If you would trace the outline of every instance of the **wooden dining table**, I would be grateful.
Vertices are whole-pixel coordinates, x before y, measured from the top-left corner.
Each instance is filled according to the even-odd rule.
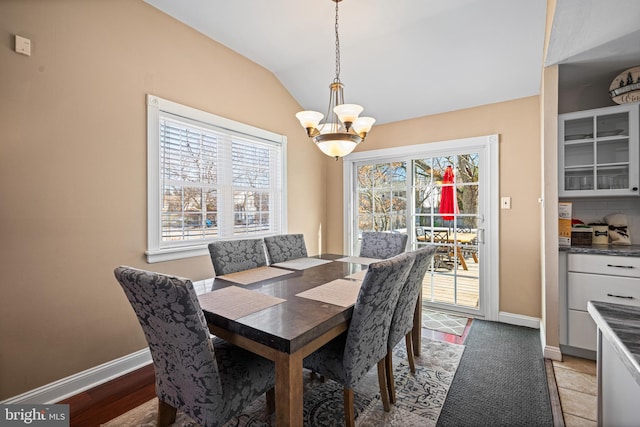
[[[347,330],[353,311],[353,305],[343,306],[303,297],[297,295],[334,281],[347,287],[358,279],[347,277],[355,274],[361,278],[368,265],[357,262],[334,261],[346,256],[335,254],[324,254],[313,258],[331,261],[304,269],[279,272],[270,266],[265,275],[284,274],[247,284],[227,280],[224,276],[216,277],[207,292],[198,296],[210,330],[213,334],[230,342],[275,362],[275,398],[276,422],[278,426],[303,426],[303,358]],[[241,312],[254,299],[264,299],[269,306],[247,314]],[[414,348],[419,352],[420,346],[415,347],[415,338],[419,339],[420,333],[414,333]],[[418,332],[420,329],[421,310],[420,315],[416,314]],[[228,308],[238,307],[235,315],[231,315]],[[221,297],[229,294],[227,301]]]

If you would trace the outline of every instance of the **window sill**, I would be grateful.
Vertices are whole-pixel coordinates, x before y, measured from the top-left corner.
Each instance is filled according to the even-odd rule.
[[[145,253],[148,263],[155,263],[200,256],[209,256],[208,246],[206,245],[198,245],[183,247],[164,248],[160,249],[148,250]]]

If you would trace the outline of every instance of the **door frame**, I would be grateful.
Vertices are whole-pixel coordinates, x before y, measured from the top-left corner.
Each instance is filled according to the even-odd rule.
[[[480,306],[486,320],[499,321],[499,291],[500,287],[499,264],[499,134],[489,135],[406,146],[351,153],[343,158],[343,202],[344,210],[343,225],[344,229],[343,252],[350,255],[353,247],[354,201],[352,194],[355,188],[354,171],[355,164],[360,162],[391,161],[409,161],[417,156],[432,157],[477,151],[481,154],[479,182],[486,183],[482,203],[485,207],[483,240],[478,243],[484,245],[483,255],[480,260],[481,264],[479,280],[481,284]],[[407,220],[408,232],[413,232],[413,225]]]

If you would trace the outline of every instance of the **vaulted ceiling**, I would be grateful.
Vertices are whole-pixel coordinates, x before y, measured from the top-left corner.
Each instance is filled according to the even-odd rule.
[[[547,59],[543,58],[546,11],[546,0],[344,0],[339,3],[339,25],[341,60],[340,78],[345,86],[345,102],[364,105],[363,115],[375,117],[380,124],[540,94],[542,64],[578,64],[575,76],[564,72],[562,76],[573,84],[579,79],[590,79],[590,73],[607,68],[640,65],[640,32],[637,19],[640,14],[640,3],[636,0],[558,0]],[[229,1],[205,0],[144,0],[150,4],[271,71],[303,108],[325,112],[328,104],[329,86],[335,76],[335,4],[333,0],[237,0]]]

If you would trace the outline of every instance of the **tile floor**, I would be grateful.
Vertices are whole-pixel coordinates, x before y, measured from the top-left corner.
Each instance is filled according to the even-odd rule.
[[[562,362],[553,361],[553,365],[564,421],[566,427],[589,427],[597,425],[597,404],[596,391],[597,387],[596,378],[596,362],[591,360],[584,359],[565,355]]]

